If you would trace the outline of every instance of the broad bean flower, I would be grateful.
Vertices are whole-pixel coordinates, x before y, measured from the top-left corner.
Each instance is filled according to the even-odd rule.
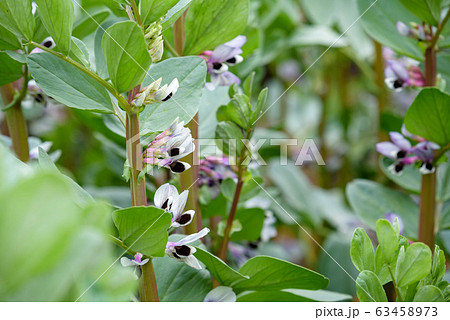
[[[165,130],[156,137],[148,146],[144,153],[144,157],[143,162],[149,165],[156,165],[160,167],[165,167],[170,168],[171,171],[175,173],[180,173],[185,171],[190,168],[190,164],[178,160],[193,152],[195,148],[194,140],[192,137],[190,129],[184,127],[184,122],[178,123],[178,117],[167,130]]]
[[[198,270],[202,269],[202,268],[197,259],[193,254],[196,252],[196,248],[192,246],[188,245],[188,244],[193,242],[202,238],[208,234],[210,230],[207,228],[203,228],[200,232],[190,235],[176,242],[167,242],[165,253],[169,256],[179,261],[183,262],[192,267]]]
[[[171,227],[178,227],[188,225],[192,220],[195,213],[194,209],[183,212],[188,196],[188,189],[179,194],[175,186],[166,183],[158,188],[155,194],[154,202],[156,207],[163,209],[172,214],[172,220]]]
[[[390,134],[391,142],[379,142],[376,147],[378,152],[395,161],[388,169],[393,173],[397,175],[401,174],[405,166],[416,164],[420,164],[420,172],[423,174],[428,174],[436,171],[433,165],[434,155],[434,150],[440,149],[437,144],[411,134],[403,127],[402,130],[403,135],[397,132],[391,132]],[[411,143],[405,136],[418,142],[414,147]]]
[[[134,267],[135,271],[135,279],[139,278],[140,270],[141,267],[146,264],[149,260],[148,258],[142,260],[143,254],[137,252],[134,258],[135,259],[131,259],[126,257],[121,257],[120,261],[123,267]]]
[[[220,185],[224,179],[229,178],[235,179],[237,177],[235,172],[232,169],[230,165],[227,157],[208,156],[200,160],[199,177],[199,183],[198,181],[200,187],[204,185],[208,186],[211,193],[211,197],[214,199],[219,195],[220,191]]]
[[[135,106],[140,107],[144,105],[155,103],[159,103],[167,101],[173,97],[176,93],[179,87],[179,83],[177,78],[173,79],[170,84],[166,84],[161,87],[162,78],[158,79],[149,85],[143,88],[136,96],[132,103]]]
[[[418,62],[412,59],[405,57],[396,57],[392,50],[386,47],[383,54],[386,61],[385,76],[385,82],[388,87],[396,91],[400,91],[406,87],[421,87],[425,86],[425,79],[422,71],[419,67]]]
[[[241,35],[234,38],[234,39],[219,46],[213,51],[205,51],[199,55],[206,61],[208,74],[210,74],[210,82],[206,83],[206,87],[210,90],[214,90],[218,86],[230,86],[235,83],[240,84],[240,79],[228,70],[229,66],[233,66],[243,61],[243,57],[241,55],[243,52],[241,48],[246,42],[246,37]]]

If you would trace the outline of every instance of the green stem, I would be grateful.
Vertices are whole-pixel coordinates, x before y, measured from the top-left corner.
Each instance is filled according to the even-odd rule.
[[[100,84],[112,94],[118,101],[120,107],[127,112],[131,112],[131,108],[124,97],[110,84],[106,81],[93,72],[77,62],[57,52],[47,48],[31,40],[30,44],[43,50],[67,62],[89,76]]]
[[[448,10],[447,14],[439,25],[433,38],[430,44],[430,47],[433,48],[435,47],[444,28],[450,17],[450,10]]]
[[[135,1],[136,0],[131,0],[131,6],[133,10],[136,20],[137,24],[138,23],[141,27],[142,25],[143,24],[140,16],[138,7]]]
[[[435,224],[436,195],[436,171],[430,174],[423,174],[422,177],[420,199],[420,207],[419,224],[418,241],[422,242],[429,246],[431,250],[434,250]]]
[[[238,179],[229,215],[228,216],[226,227],[224,231],[224,235],[221,242],[218,254],[218,257],[224,261],[226,261],[226,257],[228,249],[229,239],[230,241],[230,235],[233,223],[236,213],[242,189],[244,183],[243,179],[247,168],[243,166],[242,163],[246,156],[246,151],[243,147],[238,159],[237,165],[238,167],[237,179]],[[251,130],[248,130],[246,138],[250,140],[251,134]]]
[[[224,233],[224,237],[223,237],[221,242],[219,251],[218,256],[221,260],[226,261],[226,256],[228,249],[228,245],[229,243],[232,226],[236,213],[239,200],[243,185],[242,174],[239,174],[236,188],[230,212],[228,216],[227,223]]]
[[[132,206],[147,206],[147,199],[145,181],[145,177],[139,180],[139,174],[142,170],[142,149],[140,140],[139,119],[138,113],[131,112],[133,113],[127,113],[126,124],[126,142],[127,156],[131,172],[130,179]],[[146,302],[159,301],[157,289],[157,284],[151,259],[149,262],[142,266],[142,276],[141,276],[139,289],[141,301]],[[139,91],[140,86],[136,86],[133,90],[129,92],[128,101],[131,102]]]
[[[198,186],[197,182],[199,175],[198,158],[199,160],[198,139],[198,114],[196,114],[192,120],[187,125],[190,130],[196,146],[195,151],[183,159],[185,161],[191,164],[191,169],[180,174],[180,186],[183,191],[189,189],[189,193],[186,205],[186,208],[194,209],[196,213],[193,218],[192,222],[184,228],[185,232],[189,234],[200,231],[202,227],[202,221],[200,209],[198,201]],[[174,23],[174,41],[175,47],[172,49],[177,56],[182,56],[184,50],[185,38],[185,13]],[[170,45],[168,41],[165,41],[166,45]]]
[[[156,279],[154,270],[151,258],[146,264],[141,267],[142,272],[140,286],[139,284],[139,289],[141,300],[141,302],[157,302],[159,301],[156,283]],[[154,284],[150,287],[149,284]]]
[[[26,162],[29,160],[29,155],[28,132],[26,120],[23,114],[21,103],[26,93],[28,80],[26,76],[28,72],[25,69],[25,76],[23,80],[22,88],[18,98],[17,98],[12,106],[5,111],[6,115],[6,120],[9,132],[12,142],[13,149],[16,155],[21,161]],[[7,105],[15,100],[15,90],[12,84],[7,84],[0,89],[6,106]]]
[[[178,52],[175,49],[170,43],[165,36],[163,36],[164,44],[169,51],[173,56],[178,57],[180,56]]]
[[[395,289],[395,291],[397,295],[397,299],[399,302],[403,302],[403,299],[398,288],[397,284],[395,279],[391,268],[389,264],[388,266],[388,269],[391,276],[392,282]]]
[[[418,241],[422,242],[429,246],[432,251],[434,250],[435,226],[436,196],[436,171],[429,174],[423,174],[422,177],[420,199],[419,222]],[[425,50],[425,76],[426,86],[431,87],[435,85],[436,81],[437,66],[436,65],[436,51],[433,45]],[[437,33],[434,38],[436,37]]]

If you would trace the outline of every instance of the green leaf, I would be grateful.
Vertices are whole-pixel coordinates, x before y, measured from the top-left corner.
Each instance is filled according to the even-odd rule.
[[[168,235],[167,231],[170,226],[171,220],[171,215],[163,210],[155,207],[132,207],[126,209],[116,210],[113,214],[113,221],[119,231],[119,235],[124,244],[134,251],[143,253],[148,256],[159,257],[164,256],[165,249],[168,239]]]
[[[22,46],[21,45],[19,41],[15,35],[10,31],[1,25],[0,26],[0,49],[3,50],[14,50],[18,49]]]
[[[179,0],[140,0],[140,12],[142,21],[144,25],[150,25],[150,24],[166,14],[170,8],[172,8]]]
[[[193,0],[179,0],[177,4],[170,9],[168,11],[166,17],[163,21],[162,24],[163,30],[167,30],[166,29],[171,27],[176,20],[187,10]]]
[[[191,6],[187,14],[185,23],[186,29],[186,42],[184,51],[184,55],[190,54],[195,55],[207,50],[212,50],[217,46],[231,40],[237,36],[243,31],[247,24],[249,9],[249,0],[224,0],[220,1],[200,0],[195,0]]]
[[[426,285],[428,286],[424,286],[419,289],[414,297],[414,302],[443,302],[445,301],[442,293],[440,289],[435,286],[431,285]]]
[[[383,285],[391,281],[392,281],[387,264],[385,262],[383,257],[382,250],[381,246],[378,246],[376,250],[375,257],[375,269],[374,271],[377,276],[382,284]]]
[[[13,59],[5,52],[0,52],[0,66],[1,64],[0,73],[0,86],[10,83],[24,76],[23,69],[23,64]]]
[[[265,107],[266,102],[268,93],[268,88],[264,88],[260,93],[258,96],[256,107],[254,111],[253,112],[252,121],[251,119],[252,125],[258,120],[258,119],[261,113]]]
[[[382,254],[387,264],[391,265],[396,260],[398,248],[399,248],[398,235],[394,230],[392,226],[388,221],[384,219],[379,219],[376,224],[376,232],[378,241],[380,246],[382,250]]]
[[[433,280],[432,284],[437,284],[442,281],[445,275],[446,271],[445,255],[443,251],[436,244],[433,259],[431,272],[432,280]]]
[[[389,189],[375,182],[366,180],[356,179],[347,185],[346,192],[347,197],[352,207],[363,222],[375,230],[376,223],[378,219],[384,219],[387,213],[392,212],[396,214],[403,220],[404,226],[404,236],[415,239],[417,237],[418,223],[418,206],[406,195],[397,191]]]
[[[205,82],[206,70],[206,65],[203,59],[196,57],[179,57],[165,60],[152,66],[147,76],[143,82],[143,86],[147,86],[156,80],[162,77],[162,85],[170,83],[176,77],[179,82],[179,88],[175,95],[169,100],[165,102],[147,105],[144,110],[140,115],[141,129],[153,132],[165,130],[178,116],[180,121],[187,123],[194,117],[198,110]]]
[[[265,256],[256,256],[245,263],[239,271],[242,274],[251,277],[247,280],[241,281],[232,286],[234,291],[238,293],[249,290],[262,291],[289,289],[303,289],[316,290],[325,288],[328,284],[328,279],[320,274],[313,271],[289,262],[271,257]]]
[[[99,28],[99,25],[108,18],[111,13],[109,9],[101,9],[90,13],[82,18],[77,19],[73,27],[72,36],[81,39],[91,34]]]
[[[217,111],[216,118],[217,116],[217,121],[231,121],[237,124],[238,125],[242,128],[248,128],[249,123],[245,115],[240,107],[240,106],[236,100],[232,100],[226,105],[221,105]]]
[[[242,230],[233,233],[230,239],[233,241],[240,241],[244,240],[249,241],[255,241],[260,238],[265,216],[264,210],[259,208],[245,208],[237,210],[236,214],[235,219],[239,221],[242,226]]]
[[[29,56],[28,61],[29,68],[32,75],[40,87],[45,93],[61,103],[73,108],[106,113],[113,113],[113,108],[110,96],[104,87],[84,73],[68,63],[48,53],[33,54]]]
[[[80,63],[89,69],[90,69],[89,52],[87,47],[84,42],[79,39],[72,37],[71,52],[69,56],[70,57],[74,60]]]
[[[212,289],[212,283],[209,272],[206,270],[197,270],[175,259],[167,257],[153,259],[153,262],[157,283],[158,292],[160,301],[167,302],[201,302],[209,291]]]
[[[102,47],[106,61],[110,79],[117,90],[122,93],[132,89],[143,81],[151,64],[151,58],[148,52],[142,29],[134,21],[124,21],[116,23],[107,29],[103,36]]]
[[[43,23],[48,32],[60,49],[63,54],[68,55],[71,47],[71,38],[74,19],[74,8],[72,0],[35,0],[39,8],[39,12]]]
[[[398,287],[404,287],[415,282],[419,281],[425,277],[426,275],[430,273],[432,256],[431,251],[428,246],[422,243],[413,243],[406,249],[404,259],[398,261],[395,272],[395,276],[397,283]]]
[[[408,131],[414,134],[441,145],[445,145],[450,143],[450,126],[447,124],[450,123],[450,96],[447,94],[435,88],[424,88],[419,93],[414,101],[406,113],[405,118],[405,125]]]
[[[218,148],[222,150],[225,155],[229,155],[235,157],[239,156],[241,151],[244,146],[242,142],[243,136],[242,130],[234,123],[230,121],[222,121],[217,124],[216,131],[216,141]]]
[[[241,274],[230,267],[225,263],[217,257],[207,251],[197,247],[197,252],[193,255],[198,259],[203,263],[204,263],[213,276],[221,285],[228,286],[232,286],[239,282],[247,279],[247,277]]]
[[[0,10],[2,10],[5,15],[1,19],[8,19],[7,23],[21,34],[24,35],[27,40],[31,40],[34,34],[35,21],[34,17],[32,13],[32,0],[2,0],[0,3]]]
[[[386,294],[382,286],[380,281],[376,275],[376,274],[371,271],[366,270],[361,272],[356,280],[356,284],[357,292],[358,297],[361,302],[388,302]]]
[[[322,290],[315,290],[289,289],[278,291],[258,291],[246,292],[240,295],[237,300],[239,302],[317,302],[350,301],[352,296],[345,294],[330,291]]]
[[[411,12],[426,23],[437,26],[440,20],[440,15],[441,11],[440,8],[440,4],[442,0],[400,0],[401,3]]]
[[[358,270],[359,271],[367,270],[371,271],[375,271],[375,254],[374,249],[372,243],[370,239],[363,228],[357,228],[354,233],[351,244],[350,254],[353,263]]]
[[[396,27],[397,22],[400,21],[408,25],[411,22],[422,23],[413,14],[404,9],[403,5],[399,1],[385,0],[379,0],[375,2],[371,0],[358,0],[358,6],[361,17],[361,22],[364,28],[369,35],[382,44],[391,48],[400,53],[408,56],[417,60],[423,60],[424,56],[422,51],[418,45],[416,40],[400,35]]]

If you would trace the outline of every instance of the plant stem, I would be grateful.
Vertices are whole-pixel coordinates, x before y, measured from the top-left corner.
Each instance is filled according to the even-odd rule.
[[[391,276],[392,282],[395,289],[395,291],[397,295],[397,299],[399,302],[403,302],[403,299],[400,293],[395,279],[391,268],[389,264],[388,267],[388,269]]]
[[[182,56],[183,54],[185,42],[185,22],[186,10],[174,24],[174,47],[179,56]]]
[[[434,250],[435,226],[436,195],[436,194],[436,171],[429,174],[423,174],[422,177],[420,199],[419,222],[418,241],[422,242],[429,246],[432,251]],[[436,51],[433,44],[434,40],[431,46],[426,49],[425,54],[425,76],[426,86],[431,87],[435,85],[436,81],[437,66],[436,65]],[[437,33],[433,39],[440,36]]]
[[[434,250],[435,224],[436,193],[436,172],[429,174],[423,174],[422,177],[420,199],[419,231],[418,236],[418,241],[422,242],[429,246],[432,251]]]
[[[173,56],[178,57],[180,56],[178,52],[175,49],[170,43],[167,39],[167,38],[163,36],[164,44],[169,51]]]
[[[232,204],[229,215],[227,220],[227,224],[224,232],[224,236],[220,245],[218,256],[221,260],[226,261],[226,255],[228,250],[228,246],[230,238],[230,234],[232,226],[236,213],[239,200],[243,185],[242,174],[239,174],[236,188]]]
[[[187,156],[183,160],[191,164],[191,169],[181,174],[180,175],[180,186],[182,190],[190,189],[189,193],[186,208],[194,209],[196,213],[193,218],[192,222],[184,228],[186,233],[194,233],[200,231],[202,227],[202,221],[200,209],[198,202],[198,186],[197,182],[199,175],[199,169],[198,165],[199,161],[198,138],[198,112],[187,126],[191,131],[192,136],[194,140],[195,148],[194,152]],[[185,18],[186,12],[174,23],[174,48],[172,48],[177,56],[182,56],[184,50],[185,38]],[[166,40],[166,45],[170,45]]]
[[[430,47],[434,48],[436,45],[439,39],[441,32],[442,34],[443,29],[448,21],[450,17],[450,10],[448,10],[447,14],[439,25],[433,38],[431,42]]]
[[[139,174],[142,170],[142,149],[140,141],[139,118],[138,113],[132,112],[127,113],[126,124],[126,142],[127,156],[131,173],[130,182],[132,206],[147,206],[147,201],[145,181],[145,176],[139,180]],[[158,296],[156,279],[151,259],[149,262],[142,266],[142,274],[139,287],[140,297],[142,302],[146,302],[159,301]],[[131,102],[140,89],[140,86],[136,86],[133,90],[129,92],[128,101]]]
[[[6,115],[6,120],[9,132],[12,142],[13,149],[16,155],[21,161],[26,162],[29,160],[29,154],[28,133],[26,121],[24,117],[21,105],[22,100],[26,93],[27,87],[27,77],[24,76],[21,93],[12,106],[5,111]],[[1,91],[5,105],[13,102],[15,97],[15,91],[12,84],[7,84],[1,88]],[[27,74],[26,70],[25,74]]]
[[[138,26],[142,26],[142,21],[140,16],[138,7],[135,1],[136,0],[131,0],[131,6],[133,10],[136,20],[136,22],[140,25]]]
[[[139,286],[140,298],[141,296],[141,302],[157,302],[159,301],[156,283],[156,279],[154,270],[151,258],[146,264],[141,267],[142,272],[140,285]],[[154,284],[150,287],[149,284]]]

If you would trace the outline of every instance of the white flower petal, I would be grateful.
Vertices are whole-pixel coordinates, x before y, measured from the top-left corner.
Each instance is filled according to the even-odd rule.
[[[130,259],[126,257],[122,257],[120,260],[121,265],[124,267],[129,267],[134,265],[133,260]]]
[[[166,209],[170,207],[176,197],[178,197],[178,192],[175,186],[171,185],[168,183],[161,185],[155,192],[154,202],[156,207],[161,208],[165,203],[167,200],[167,205]]]
[[[206,227],[200,231],[200,232],[189,235],[186,237],[177,242],[176,245],[183,245],[194,242],[195,241],[201,238],[202,238],[208,234],[210,230]]]
[[[202,269],[201,265],[199,263],[196,257],[192,255],[187,256],[189,257],[183,258],[183,261],[188,265],[195,269],[200,270]]]

